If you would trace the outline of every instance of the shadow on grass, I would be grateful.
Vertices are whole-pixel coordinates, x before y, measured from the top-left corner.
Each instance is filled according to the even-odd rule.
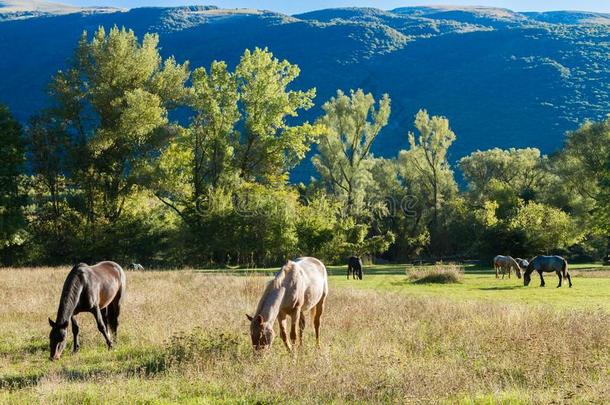
[[[20,375],[16,375],[4,376],[0,377],[0,389],[13,390],[20,389],[36,385],[44,375],[43,373],[35,373],[37,374]]]
[[[524,286],[519,285],[519,286],[510,285],[512,286],[502,286],[486,287],[482,287],[478,288],[479,290],[488,291],[494,291],[511,290],[520,289],[524,287]]]

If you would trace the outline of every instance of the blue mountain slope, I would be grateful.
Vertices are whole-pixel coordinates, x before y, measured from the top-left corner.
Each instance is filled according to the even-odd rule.
[[[367,8],[329,9],[293,16],[255,10],[224,10],[199,6],[175,8],[143,8],[126,11],[112,10],[61,13],[23,19],[0,10],[0,100],[7,103],[21,121],[46,105],[45,88],[52,74],[66,64],[82,31],[92,32],[99,26],[125,26],[134,29],[139,36],[149,31],[160,32],[162,54],[175,56],[179,61],[190,60],[192,66],[207,66],[213,59],[223,59],[234,65],[245,48],[267,47],[277,55],[300,65],[302,72],[296,86],[318,88],[317,107],[302,117],[311,120],[320,113],[320,105],[338,90],[362,87],[378,96],[387,91],[392,97],[392,119],[373,150],[378,155],[393,156],[406,145],[406,134],[412,127],[413,116],[420,107],[449,117],[458,138],[451,156],[454,160],[474,150],[492,147],[537,146],[549,153],[561,145],[564,132],[574,128],[585,119],[600,119],[610,112],[610,64],[610,25],[605,24],[607,15],[591,13],[518,13],[501,9],[429,7],[407,8],[385,11]],[[306,164],[294,176],[298,181],[311,175],[311,166]]]

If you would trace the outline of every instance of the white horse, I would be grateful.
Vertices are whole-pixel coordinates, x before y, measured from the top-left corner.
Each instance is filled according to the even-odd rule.
[[[525,259],[519,258],[515,258],[515,262],[516,261],[523,272],[526,270],[529,264],[529,261]]]
[[[310,257],[304,257],[292,261],[288,261],[267,285],[259,302],[254,316],[246,315],[250,322],[250,330],[252,342],[255,349],[265,349],[271,347],[275,334],[273,328],[276,318],[279,322],[281,338],[290,352],[294,346],[302,345],[302,337],[305,324],[304,312],[311,311],[316,336],[316,340],[319,346],[320,328],[320,320],[324,309],[324,305],[328,292],[327,272],[325,266],[320,260]],[[287,317],[291,317],[292,325],[289,342],[287,334]],[[297,343],[297,333],[299,338]]]
[[[511,274],[511,269],[515,268],[515,273],[520,280],[521,276],[521,266],[510,256],[506,256],[498,255],[495,256],[493,261],[496,274],[496,278],[499,278],[499,271],[502,270],[502,280],[504,277],[505,272],[508,272],[509,279]]]

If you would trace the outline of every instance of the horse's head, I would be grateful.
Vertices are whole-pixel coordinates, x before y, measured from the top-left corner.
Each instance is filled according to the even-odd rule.
[[[264,321],[262,315],[258,315],[253,317],[246,315],[249,321],[251,322],[250,327],[250,332],[253,346],[255,350],[267,349],[270,348],[274,338],[275,338],[275,333],[273,329],[272,325]]]
[[[65,348],[67,340],[67,333],[68,321],[61,324],[58,324],[49,318],[49,323],[51,327],[51,331],[49,336],[50,340],[50,360],[58,360],[62,353]]]

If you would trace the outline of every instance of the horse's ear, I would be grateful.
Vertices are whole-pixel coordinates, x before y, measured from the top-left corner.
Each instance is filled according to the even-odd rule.
[[[246,315],[247,319],[250,321],[254,320],[253,319],[253,317],[247,314]]]
[[[256,318],[261,326],[264,322],[264,317],[263,319],[262,315],[258,315]]]
[[[52,318],[48,318],[49,324],[53,329],[56,325],[56,323],[52,320],[50,319]]]

